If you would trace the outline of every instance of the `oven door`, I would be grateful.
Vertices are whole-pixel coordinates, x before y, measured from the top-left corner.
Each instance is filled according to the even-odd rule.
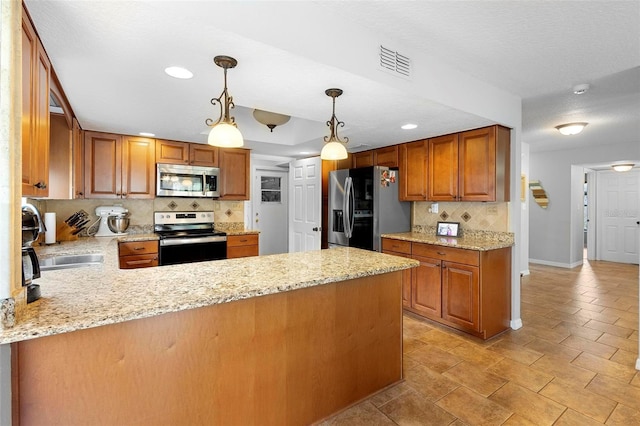
[[[157,164],[156,196],[190,197],[205,197],[210,198],[219,197],[219,168],[179,165]]]
[[[226,258],[226,236],[205,236],[203,237],[195,237],[165,238],[160,240],[159,261],[160,265],[166,265],[205,261],[224,259]]]

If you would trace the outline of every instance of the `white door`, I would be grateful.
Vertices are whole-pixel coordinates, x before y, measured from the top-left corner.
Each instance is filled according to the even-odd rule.
[[[639,178],[640,172],[634,170],[627,172],[603,171],[597,172],[597,198],[596,205],[597,227],[597,250],[599,259],[614,262],[638,264],[639,255],[638,238],[639,227],[638,223],[640,219],[639,210]]]
[[[288,252],[288,173],[281,169],[256,167],[254,174],[254,182],[252,204],[252,229],[260,231],[259,242],[259,254],[264,255]]]
[[[321,161],[319,157],[300,160],[295,160],[290,163],[290,200],[289,214],[291,222],[289,233],[289,251],[294,252],[314,250],[319,250],[321,246]]]
[[[596,207],[597,181],[597,176],[596,172],[592,170],[588,170],[587,175],[587,211],[586,215],[587,225],[587,260],[596,260],[596,249],[597,245],[596,236],[596,226],[597,224]]]

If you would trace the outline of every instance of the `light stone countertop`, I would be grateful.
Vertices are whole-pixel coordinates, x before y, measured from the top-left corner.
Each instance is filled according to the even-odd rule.
[[[3,344],[174,312],[264,295],[401,270],[417,266],[418,261],[354,248],[344,248],[223,260],[137,269],[123,270],[118,268],[117,244],[120,237],[91,237],[49,246],[36,247],[40,258],[69,254],[104,253],[104,264],[68,269],[43,271],[40,278],[34,281],[41,286],[42,299],[27,305],[20,313],[13,328],[0,330],[0,344]]]
[[[440,237],[430,233],[414,232],[401,233],[383,234],[382,237],[419,243],[423,243],[451,247],[473,250],[484,251],[492,250],[514,246],[513,234],[509,233],[477,233],[456,238],[448,237]]]

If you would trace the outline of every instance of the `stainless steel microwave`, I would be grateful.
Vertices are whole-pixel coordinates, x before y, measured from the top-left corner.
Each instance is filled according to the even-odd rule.
[[[219,197],[219,168],[209,167],[167,164],[157,164],[156,196],[189,197],[201,197],[212,198]]]

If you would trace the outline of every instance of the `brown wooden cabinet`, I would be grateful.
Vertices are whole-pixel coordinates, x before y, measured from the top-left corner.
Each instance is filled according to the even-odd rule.
[[[385,238],[382,238],[382,252],[402,257],[411,258],[411,242]],[[412,298],[412,269],[406,269],[402,271],[402,291],[403,307],[410,307]]]
[[[139,137],[95,132],[85,132],[84,144],[85,166],[85,198],[155,198],[155,140]]]
[[[433,201],[509,201],[510,148],[510,130],[501,126],[488,127],[429,139],[429,156],[428,181],[429,193],[428,200]]]
[[[118,244],[119,256],[119,265],[120,269],[129,269],[149,267],[158,266],[159,262],[159,256],[158,241],[151,241],[121,242]]]
[[[186,164],[198,166],[218,167],[219,163],[218,154],[218,147],[202,144],[182,142],[162,140],[156,140],[156,163],[179,164]]]
[[[72,126],[72,145],[73,159],[72,174],[73,178],[72,185],[72,198],[76,199],[80,199],[84,198],[84,148],[83,133],[77,120],[73,117]]]
[[[380,166],[384,166],[392,168],[398,168],[398,155],[399,149],[398,145],[393,145],[391,146],[385,147],[374,150],[374,157],[373,161],[374,165]]]
[[[375,165],[374,160],[374,151],[370,150],[354,153],[352,155],[353,161],[352,159],[353,168],[370,167]]]
[[[511,247],[485,251],[480,251],[383,238],[382,244],[383,252],[406,257],[410,257],[420,262],[419,266],[410,270],[410,293],[403,288],[403,306],[409,311],[485,339],[493,336],[509,328],[511,311]],[[407,301],[407,292],[410,296]]]
[[[399,199],[402,201],[423,201],[427,200],[427,172],[428,144],[427,140],[421,140],[407,143],[399,145]]]
[[[259,234],[247,234],[245,235],[227,235],[227,259],[255,256],[259,255]]]
[[[220,200],[250,200],[250,151],[245,149],[235,148],[219,148],[220,188]]]
[[[51,66],[47,56],[23,5],[22,28],[22,173],[21,188],[23,196],[48,197],[49,171],[49,133],[50,129],[49,102]]]

